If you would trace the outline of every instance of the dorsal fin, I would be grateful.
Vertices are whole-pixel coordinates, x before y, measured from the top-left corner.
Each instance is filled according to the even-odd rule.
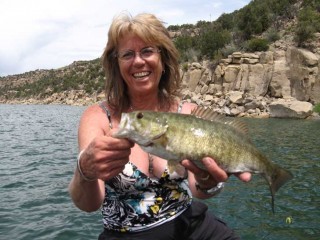
[[[231,121],[225,122],[225,123],[233,127],[239,131],[246,135],[248,134],[248,130],[247,125],[243,122],[236,119]]]
[[[224,116],[218,113],[213,111],[212,109],[198,106],[191,111],[191,115],[193,115],[197,117],[205,120],[221,122],[225,122]]]
[[[220,122],[224,124],[232,126],[234,128],[240,132],[247,135],[248,131],[248,129],[245,123],[240,121],[236,119],[228,119],[224,116],[223,115],[213,111],[212,109],[198,106],[191,111],[191,115],[193,115],[196,117],[206,120]]]

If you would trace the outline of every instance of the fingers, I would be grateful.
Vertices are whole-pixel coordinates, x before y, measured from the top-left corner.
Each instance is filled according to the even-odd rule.
[[[209,188],[214,186],[219,182],[225,182],[228,178],[228,177],[227,173],[218,166],[212,158],[204,158],[202,161],[205,168],[200,168],[193,162],[189,160],[183,160],[181,163],[186,169],[192,172],[197,183],[201,185],[203,187],[207,187]]]
[[[219,182],[225,182],[228,178],[229,174],[222,169],[217,164],[212,158],[207,157],[202,160],[203,163],[206,167],[209,173],[215,176],[215,179]],[[251,173],[247,172],[241,172],[233,174],[237,177],[242,181],[245,182],[249,182],[251,179]]]
[[[203,170],[196,166],[192,161],[185,159],[186,160],[182,160],[181,163],[186,169],[192,172],[196,175],[200,175],[203,171]]]
[[[119,139],[108,136],[104,136],[100,138],[101,142],[100,143],[102,148],[110,150],[119,150],[132,148],[134,145],[134,143],[133,142],[128,140],[129,139]]]
[[[187,160],[183,160],[181,163],[186,169],[190,171],[195,175],[195,179],[200,183],[204,183],[203,184],[214,181],[217,183],[220,182],[225,182],[227,181],[230,174],[229,174],[223,169],[219,167],[217,163],[213,159],[209,157],[206,157],[202,159],[203,166],[204,164],[205,169],[199,168],[193,161]],[[235,173],[234,175],[238,177],[241,181],[247,182],[251,180],[251,173],[247,172],[243,172],[241,173]]]
[[[229,178],[227,174],[224,170],[220,168],[212,158],[207,157],[202,160],[203,165],[205,166],[205,170],[201,168],[198,167],[193,161],[187,160],[183,160],[181,163],[185,168],[194,173],[194,175],[198,178],[205,180],[204,179],[208,178],[208,174],[213,176],[216,181],[219,182],[225,181]]]
[[[227,181],[228,177],[228,174],[221,168],[217,165],[217,163],[211,158],[207,157],[202,160],[202,161],[207,170],[210,174],[210,175],[214,176],[215,180],[218,182],[223,182]]]
[[[128,162],[128,159],[117,159],[119,160],[115,160],[102,163],[99,166],[99,170],[97,171],[97,175],[99,179],[101,179],[105,181],[110,179],[116,176],[123,171],[125,166]]]
[[[238,177],[241,181],[245,182],[249,182],[251,179],[251,173],[247,172],[244,172],[240,173],[235,173],[234,175]]]
[[[82,160],[83,172],[92,178],[98,178],[103,180],[107,180],[119,174],[123,170],[125,165],[129,162],[129,157],[131,153],[131,149],[134,144],[126,139],[119,139],[113,138],[109,136],[102,136],[94,139],[84,151],[84,156]]]

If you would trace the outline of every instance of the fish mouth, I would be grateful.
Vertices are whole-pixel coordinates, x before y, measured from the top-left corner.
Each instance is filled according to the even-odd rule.
[[[141,141],[136,141],[137,144],[143,147],[150,147],[154,145],[155,144],[151,141],[145,140],[139,140]]]
[[[119,138],[127,138],[136,143],[142,146],[148,147],[149,146],[153,145],[152,139],[150,140],[145,138],[141,135],[136,133],[133,128],[131,123],[130,118],[128,113],[122,113],[121,118],[118,129],[118,131],[113,133],[112,136],[112,137]]]
[[[129,135],[130,131],[130,127],[128,114],[127,113],[123,113],[121,117],[121,119],[118,127],[118,131],[113,133],[112,136],[112,137],[119,138],[125,138]]]
[[[117,138],[126,138],[129,132],[127,129],[119,129],[118,131],[112,134],[112,137]]]

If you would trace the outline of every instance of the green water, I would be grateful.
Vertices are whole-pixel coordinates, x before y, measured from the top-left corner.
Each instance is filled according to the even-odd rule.
[[[35,105],[0,105],[0,239],[96,239],[102,229],[102,224],[99,211],[91,214],[82,212],[73,205],[68,195],[67,187],[70,180],[76,163],[77,147],[77,127],[79,118],[84,109],[83,107]],[[272,214],[270,203],[270,194],[264,179],[255,175],[250,183],[242,183],[235,178],[231,177],[224,191],[217,197],[206,201],[213,212],[227,222],[244,239],[319,239],[320,233],[320,189],[319,185],[320,165],[320,121],[297,120],[261,119],[244,119],[248,123],[252,140],[264,153],[276,162],[293,172],[295,178],[276,193],[275,209],[277,213]],[[291,217],[292,224],[286,223],[287,217]]]

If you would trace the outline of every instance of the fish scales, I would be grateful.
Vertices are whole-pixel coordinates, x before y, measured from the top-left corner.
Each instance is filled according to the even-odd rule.
[[[195,110],[193,115],[145,111],[140,111],[122,114],[118,132],[114,133],[114,137],[121,138],[128,138],[141,146],[145,151],[165,159],[167,159],[171,164],[173,160],[178,165],[181,160],[185,159],[189,159],[195,162],[198,166],[203,167],[201,161],[204,157],[212,157],[222,169],[229,173],[244,172],[260,173],[266,180],[269,186],[272,198],[272,209],[274,212],[274,194],[281,186],[293,177],[291,173],[272,162],[268,159],[254,146],[241,128],[241,124],[233,124],[233,122],[227,121],[216,115],[201,108]],[[203,116],[209,116],[213,119],[203,119]],[[237,126],[238,130],[233,126]],[[174,169],[169,170],[174,172]]]
[[[199,164],[201,159],[206,156],[212,157],[229,172],[252,171],[256,171],[258,167],[255,160],[255,154],[260,154],[254,149],[252,149],[251,144],[245,140],[246,137],[242,136],[238,133],[235,133],[234,129],[222,123],[215,123],[213,126],[212,122],[207,121],[197,118],[175,114],[171,118],[167,118],[169,126],[166,133],[166,136],[169,140],[168,145],[170,150],[174,152],[179,156],[178,160],[185,159],[193,160]],[[250,160],[252,161],[251,168],[239,168],[239,163],[233,161],[231,160],[237,158],[240,163],[241,162]]]

